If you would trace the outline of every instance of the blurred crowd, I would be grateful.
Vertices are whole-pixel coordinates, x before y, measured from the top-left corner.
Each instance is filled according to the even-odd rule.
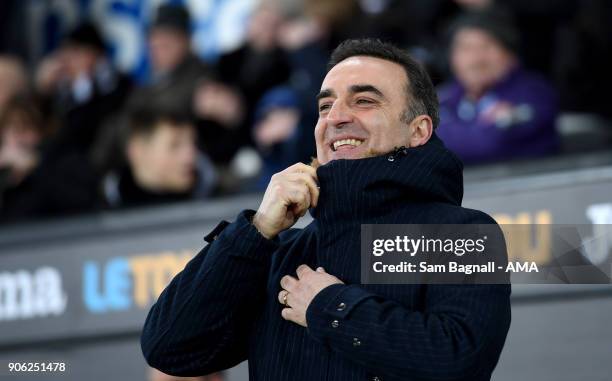
[[[249,20],[243,45],[223,54],[213,62],[205,62],[191,50],[191,18],[187,9],[174,3],[160,5],[148,26],[147,43],[151,71],[146,84],[138,83],[114,66],[101,33],[93,20],[82,22],[66,33],[57,49],[30,68],[10,51],[0,51],[0,220],[7,221],[221,196],[264,189],[271,175],[298,161],[308,162],[315,153],[313,131],[318,115],[315,101],[331,50],[345,38],[371,37],[391,41],[409,50],[428,70],[439,89],[441,122],[436,133],[468,165],[541,157],[564,153],[557,121],[563,112],[590,115],[611,130],[612,110],[605,95],[612,86],[612,3],[604,0],[410,0],[261,0]]]

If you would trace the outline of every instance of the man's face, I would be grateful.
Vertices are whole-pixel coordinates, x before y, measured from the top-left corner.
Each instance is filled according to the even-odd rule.
[[[156,27],[150,32],[149,39],[149,49],[152,67],[156,73],[166,73],[176,68],[184,59],[189,52],[189,38],[183,33],[170,28],[162,27]]]
[[[0,141],[3,145],[13,147],[20,150],[33,151],[40,142],[42,138],[42,136],[34,122],[28,115],[18,111],[14,111],[8,114],[5,120],[5,125],[0,127]]]
[[[140,186],[153,191],[187,192],[194,184],[197,153],[195,131],[192,125],[174,126],[166,122],[160,122],[151,136],[137,136],[132,139],[130,156],[132,169]]]
[[[343,61],[332,68],[324,79],[318,99],[319,117],[315,132],[318,161],[322,164],[338,159],[356,159],[379,155],[392,151],[395,147],[408,146],[413,131],[402,117],[405,112],[407,104],[406,88],[408,79],[403,67],[393,62],[377,58],[364,56],[354,56]]]
[[[499,81],[512,69],[516,61],[514,55],[493,37],[481,30],[474,28],[464,28],[456,33],[453,40],[451,55],[451,63],[453,72],[457,78],[469,92],[477,94],[485,91]]]
[[[96,63],[100,57],[100,53],[94,49],[86,46],[74,45],[69,45],[64,47],[61,53],[62,54],[61,61],[65,66],[67,73],[71,80],[75,80],[82,75],[91,76],[95,69]]]

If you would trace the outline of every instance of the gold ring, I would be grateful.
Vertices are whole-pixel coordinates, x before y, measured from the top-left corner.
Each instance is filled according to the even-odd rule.
[[[287,301],[288,291],[285,290],[285,292],[282,298],[282,304],[287,307],[288,307]]]

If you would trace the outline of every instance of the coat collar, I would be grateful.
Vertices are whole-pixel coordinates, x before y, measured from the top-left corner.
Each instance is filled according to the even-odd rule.
[[[370,158],[351,160],[334,160],[317,169],[320,191],[318,207],[310,211],[314,218],[322,222],[333,222],[338,220],[355,219],[361,221],[383,215],[403,204],[442,203],[461,205],[463,190],[462,164],[457,157],[445,148],[441,140],[434,134],[428,143],[419,147],[408,149],[402,147],[389,154]]]

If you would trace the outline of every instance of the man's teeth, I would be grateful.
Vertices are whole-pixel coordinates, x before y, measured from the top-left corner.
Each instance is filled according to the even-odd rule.
[[[362,142],[361,140],[351,139],[346,139],[342,140],[339,140],[333,143],[333,146],[334,150],[343,145],[351,145],[356,147],[362,144]]]

